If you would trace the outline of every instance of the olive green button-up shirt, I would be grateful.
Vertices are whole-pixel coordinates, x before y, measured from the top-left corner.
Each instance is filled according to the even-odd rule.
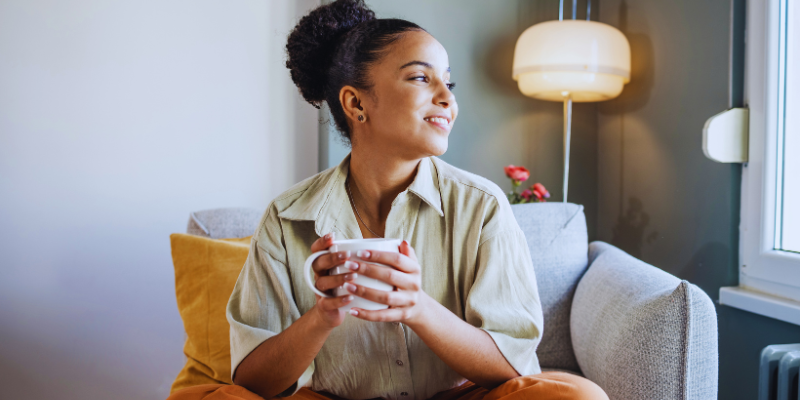
[[[542,336],[543,317],[531,259],[525,238],[501,189],[488,180],[456,168],[435,157],[421,159],[413,183],[394,200],[385,225],[385,237],[406,239],[415,250],[421,267],[422,290],[466,322],[487,332],[513,368],[522,376],[541,372],[535,350]],[[230,324],[232,371],[262,342],[284,330],[315,305],[315,294],[304,282],[303,267],[313,242],[328,232],[335,232],[337,239],[362,238],[345,189],[349,156],[338,166],[322,172],[299,183],[274,200],[265,213],[253,237],[250,252],[228,304],[227,317]],[[364,321],[348,315],[340,326],[334,329],[316,357],[295,385],[281,395],[290,395],[303,386],[351,399],[383,398],[395,400],[428,399],[436,393],[462,384],[465,380],[441,360],[413,331],[403,324]]]

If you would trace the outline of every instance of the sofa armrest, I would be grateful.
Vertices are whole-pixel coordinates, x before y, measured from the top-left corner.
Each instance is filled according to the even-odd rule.
[[[594,242],[589,245],[589,268],[579,283],[573,300],[570,323],[572,341],[577,361],[584,375],[602,387],[612,399],[716,399],[718,384],[718,352],[716,311],[709,296],[696,286],[641,261],[607,243]]]

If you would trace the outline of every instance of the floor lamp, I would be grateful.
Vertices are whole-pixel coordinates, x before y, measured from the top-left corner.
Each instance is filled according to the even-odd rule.
[[[586,21],[576,19],[577,0],[572,1],[572,20],[563,20],[563,0],[560,0],[559,20],[540,23],[526,29],[519,38],[515,48],[512,77],[518,82],[518,87],[524,95],[542,100],[564,102],[564,160],[563,201],[567,203],[572,107],[572,102],[594,102],[612,99],[618,96],[630,78],[630,46],[622,32],[612,26],[590,20],[591,0],[587,1]]]

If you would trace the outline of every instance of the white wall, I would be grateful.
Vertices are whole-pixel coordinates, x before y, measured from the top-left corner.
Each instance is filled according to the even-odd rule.
[[[317,170],[317,112],[301,102],[283,64],[285,37],[297,17],[317,0],[206,1],[0,0],[0,387],[8,398],[47,399],[163,399],[182,364],[183,328],[176,307],[168,234],[184,231],[189,211],[224,206],[265,207],[273,196]]]

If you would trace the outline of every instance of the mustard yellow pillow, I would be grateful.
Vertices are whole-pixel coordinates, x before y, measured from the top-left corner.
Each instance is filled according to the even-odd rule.
[[[211,239],[185,234],[172,234],[170,237],[175,276],[177,304],[187,335],[184,352],[188,360],[171,387],[172,392],[187,387],[204,384],[223,383],[231,384],[231,367],[229,333],[229,325],[226,319],[226,305],[249,252],[250,237],[239,239]]]

